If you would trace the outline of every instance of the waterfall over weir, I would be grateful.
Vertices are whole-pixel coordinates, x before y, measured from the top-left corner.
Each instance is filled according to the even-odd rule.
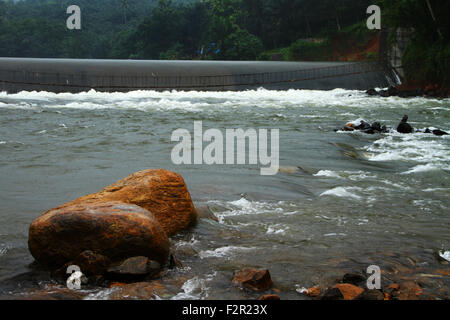
[[[8,58],[0,58],[0,90],[12,93],[23,91],[69,92],[73,93],[93,90],[105,92],[126,92],[138,90],[221,91],[238,91],[262,88],[278,90],[299,89],[329,90],[336,88],[363,90],[376,87],[386,87],[396,83],[395,76],[391,70],[387,70],[377,63],[325,62],[271,62],[235,61],[155,61],[133,60],[94,60],[60,59]]]

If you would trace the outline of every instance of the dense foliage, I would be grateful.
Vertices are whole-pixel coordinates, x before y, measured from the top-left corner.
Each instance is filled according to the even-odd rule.
[[[417,82],[435,82],[448,83],[450,79],[450,21],[448,17],[450,13],[450,1],[434,0],[379,0],[378,2],[383,9],[383,20],[394,30],[399,27],[404,28],[410,28],[414,30],[413,36],[409,45],[403,58],[403,65],[405,69],[407,79]],[[395,36],[390,38],[394,40]]]
[[[371,1],[336,0],[200,0],[196,1],[154,0],[26,0],[20,1],[0,0],[0,56],[98,58],[178,59],[255,59],[276,48],[288,47],[300,39],[314,37],[328,37],[343,28],[363,20],[366,16],[365,10]],[[79,5],[82,11],[82,30],[67,30],[65,23],[67,18],[66,9],[71,4]]]

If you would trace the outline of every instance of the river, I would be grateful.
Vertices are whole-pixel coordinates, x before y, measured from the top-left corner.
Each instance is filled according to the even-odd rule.
[[[307,299],[297,290],[317,285],[327,285],[347,272],[364,270],[370,265],[379,265],[383,272],[385,282],[401,275],[419,281],[426,292],[439,297],[449,296],[450,278],[436,271],[450,269],[438,256],[439,250],[450,250],[450,136],[438,137],[422,133],[402,135],[392,131],[387,134],[366,135],[361,133],[334,132],[335,128],[362,118],[369,122],[378,121],[393,129],[406,113],[416,129],[432,127],[450,131],[450,99],[368,97],[364,92],[339,89],[328,91],[293,90],[287,91],[259,90],[239,92],[166,92],[138,91],[127,93],[100,93],[93,91],[77,94],[40,92],[0,93],[0,298],[22,297],[31,288],[44,286],[52,281],[43,274],[35,274],[29,265],[34,261],[27,248],[29,224],[44,211],[83,195],[94,192],[136,171],[151,168],[165,168],[182,174],[196,206],[210,208],[220,221],[201,219],[195,228],[171,239],[174,252],[183,263],[184,268],[172,271],[163,282],[179,279],[168,299],[250,299],[259,296],[231,286],[233,271],[246,267],[268,268],[281,298],[286,299]],[[280,172],[274,176],[260,176],[259,166],[233,165],[173,165],[171,133],[180,127],[193,131],[194,121],[202,120],[204,129],[263,128],[280,130]],[[89,287],[89,297],[95,299],[109,298],[110,290]]]

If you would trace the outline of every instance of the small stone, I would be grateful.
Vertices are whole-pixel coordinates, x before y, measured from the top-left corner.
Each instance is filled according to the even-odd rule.
[[[344,300],[344,297],[340,290],[337,288],[332,288],[325,291],[325,292],[320,299],[323,300]]]
[[[361,288],[351,284],[338,284],[333,287],[339,289],[343,296],[345,300],[353,300],[358,296],[364,292],[364,289]]]
[[[385,300],[385,297],[383,293],[379,290],[365,290],[365,291],[355,298],[354,300]]]
[[[303,294],[309,297],[318,297],[320,295],[321,291],[322,290],[318,287],[312,287],[303,292]]]
[[[150,260],[146,257],[133,257],[112,265],[108,269],[108,276],[115,278],[120,278],[124,279],[129,278],[137,278],[151,274],[155,274],[160,271],[161,267],[159,263],[155,261]]]
[[[367,280],[367,278],[361,274],[355,273],[348,273],[344,275],[342,282],[345,283],[356,285],[357,285]]]
[[[257,299],[261,301],[274,300],[281,300],[279,296],[274,294],[267,294],[269,295],[264,295],[259,298]]]
[[[235,272],[234,277],[232,281],[233,284],[250,289],[256,291],[263,291],[267,290],[271,287],[273,283],[270,275],[269,270],[265,269],[261,270],[247,268],[237,272]]]

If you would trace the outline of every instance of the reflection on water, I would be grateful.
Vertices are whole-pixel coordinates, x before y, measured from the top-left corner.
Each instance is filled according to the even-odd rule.
[[[162,282],[180,281],[168,298],[223,299],[255,298],[251,295],[230,286],[233,271],[245,267],[264,267],[269,269],[282,298],[304,299],[295,289],[327,283],[351,271],[360,271],[373,264],[379,264],[388,280],[404,273],[420,280],[424,288],[437,293],[437,288],[449,289],[449,277],[436,271],[449,269],[439,257],[439,250],[449,250],[450,145],[448,136],[438,137],[420,133],[405,135],[394,133],[370,136],[359,133],[336,133],[332,130],[360,117],[369,122],[377,121],[394,128],[404,114],[408,114],[412,125],[419,129],[430,127],[450,130],[450,100],[385,98],[368,97],[362,92],[337,89],[332,91],[289,91],[279,92],[263,90],[242,92],[154,92],[61,94],[26,92],[13,95],[0,94],[0,289],[4,297],[48,281],[47,275],[26,276],[32,259],[27,248],[28,226],[41,212],[82,195],[96,191],[136,171],[149,168],[164,168],[180,172],[185,179],[196,205],[209,208],[219,220],[202,219],[195,228],[172,239],[172,246],[185,267],[168,275]],[[280,128],[280,173],[275,176],[260,176],[257,166],[174,166],[169,156],[174,145],[170,140],[172,131],[182,127],[192,131],[194,120],[203,120],[204,131],[210,128]],[[93,288],[90,298],[108,297],[108,293]]]

